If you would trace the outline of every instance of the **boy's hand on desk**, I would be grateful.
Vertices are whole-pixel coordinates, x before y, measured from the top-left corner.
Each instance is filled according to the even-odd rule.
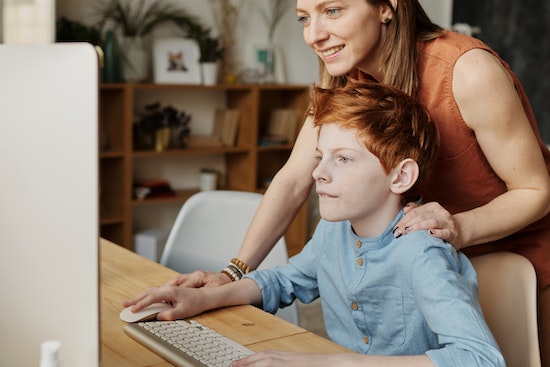
[[[427,355],[407,356],[391,356],[369,355],[351,352],[347,353],[322,354],[316,353],[295,353],[275,351],[263,351],[233,362],[231,367],[326,367],[341,366],[352,367],[389,366],[396,367],[400,366],[409,367],[436,367]]]
[[[174,278],[170,280],[165,284],[169,285],[173,285],[191,288],[209,287],[214,286],[219,286],[230,282],[228,277],[221,273],[210,272],[200,271],[196,271],[188,274],[181,274]]]
[[[124,307],[134,306],[131,311],[136,312],[154,303],[158,303],[163,302],[172,304],[173,309],[162,312],[157,315],[157,320],[173,320],[186,318],[194,316],[206,310],[204,303],[205,298],[202,294],[201,288],[188,288],[171,285],[165,285],[160,287],[151,288],[132,299],[123,302]]]
[[[266,367],[279,367],[290,366],[294,367],[298,366],[303,367],[309,367],[336,366],[341,365],[342,361],[347,357],[352,361],[356,359],[353,353],[347,354],[320,354],[298,353],[294,353],[275,351],[265,351],[250,356],[237,361],[232,361],[232,367],[253,367],[257,366]]]

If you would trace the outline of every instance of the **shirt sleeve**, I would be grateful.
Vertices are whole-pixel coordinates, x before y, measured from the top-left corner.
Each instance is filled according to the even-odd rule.
[[[290,258],[288,264],[270,269],[259,270],[251,272],[245,276],[255,281],[261,290],[263,302],[262,308],[266,311],[271,313],[275,313],[279,307],[284,307],[289,305],[297,298],[304,303],[309,303],[319,297],[317,277],[317,271],[321,248],[321,241],[319,241],[319,233],[321,232],[318,225],[316,232],[300,253]]]
[[[436,366],[483,366],[504,367],[505,363],[503,357],[491,332],[485,321],[479,304],[478,297],[477,279],[473,267],[466,257],[447,244],[442,244],[425,247],[413,255],[411,265],[411,288],[430,329],[437,334],[441,348],[427,351],[428,356]]]

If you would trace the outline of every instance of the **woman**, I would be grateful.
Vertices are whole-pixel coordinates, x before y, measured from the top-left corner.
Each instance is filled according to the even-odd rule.
[[[394,86],[418,98],[428,109],[440,129],[442,150],[431,179],[422,197],[423,206],[410,205],[404,218],[395,228],[395,237],[419,229],[429,229],[434,236],[444,239],[468,254],[510,250],[528,257],[536,268],[540,289],[541,350],[550,350],[548,342],[550,297],[550,178],[550,153],[541,141],[534,116],[521,85],[506,63],[484,44],[475,39],[443,30],[430,21],[417,0],[297,0],[297,15],[304,28],[304,40],[319,56],[321,68],[319,84],[323,87],[342,85],[346,77],[374,80]],[[317,133],[311,120],[306,120],[289,160],[274,178],[255,216],[235,262],[254,269],[284,232],[309,193],[313,182],[311,176],[316,163],[310,156],[315,148]],[[194,287],[229,282],[227,275],[199,272],[175,278],[171,283]]]

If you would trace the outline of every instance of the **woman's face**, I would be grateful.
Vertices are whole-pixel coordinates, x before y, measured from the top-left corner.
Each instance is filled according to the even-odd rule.
[[[324,62],[329,73],[334,76],[344,75],[357,68],[376,77],[382,48],[382,41],[386,26],[383,24],[384,18],[390,14],[388,8],[370,5],[366,0],[297,0],[297,13],[298,19],[304,26],[303,32],[305,41],[318,55]]]

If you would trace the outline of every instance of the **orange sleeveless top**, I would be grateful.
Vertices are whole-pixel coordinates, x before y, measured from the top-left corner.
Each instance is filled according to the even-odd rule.
[[[534,114],[521,84],[509,66],[492,50],[480,40],[452,32],[446,32],[440,37],[432,41],[420,44],[420,51],[418,68],[420,84],[418,94],[419,99],[426,107],[437,124],[441,139],[440,155],[433,173],[428,181],[423,192],[423,202],[437,201],[451,213],[463,212],[483,205],[505,192],[506,188],[504,183],[491,168],[479,146],[473,131],[464,122],[452,93],[453,66],[460,56],[471,49],[478,48],[486,50],[499,58],[512,77],[526,113],[536,135],[545,159],[547,168],[550,173],[550,152],[544,144],[539,133]],[[463,249],[464,254],[475,255],[504,250],[512,251],[525,256],[532,262],[536,270],[540,287],[550,285],[550,214],[517,233],[497,241]],[[360,75],[361,80],[366,76]]]

